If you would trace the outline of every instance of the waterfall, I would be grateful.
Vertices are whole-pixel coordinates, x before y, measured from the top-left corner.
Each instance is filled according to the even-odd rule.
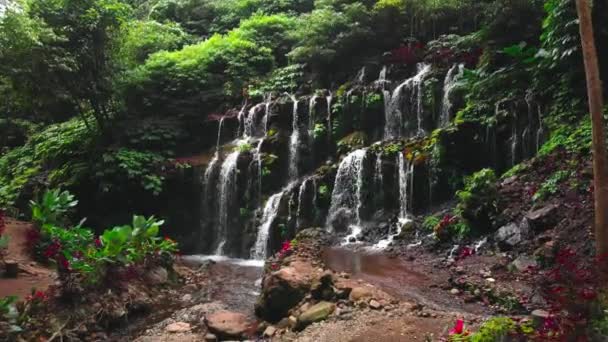
[[[331,146],[332,138],[333,125],[332,120],[332,106],[333,96],[331,92],[326,96],[327,104],[327,115],[328,125],[327,130],[329,146]]]
[[[452,113],[453,107],[450,96],[457,83],[457,79],[463,73],[464,69],[464,64],[454,64],[449,70],[445,77],[443,89],[443,93],[442,110],[440,120],[440,126],[444,127],[450,122]]]
[[[298,102],[295,96],[290,95],[293,102],[292,134],[290,138],[289,157],[289,179],[294,180],[298,178],[299,174],[299,167],[301,136],[300,123],[298,109]]]
[[[261,138],[257,146],[255,151],[254,160],[257,165],[257,194],[258,206],[262,205],[261,204],[262,196],[262,182],[263,170],[262,166],[263,162],[262,158],[262,154],[261,150],[264,142],[264,138]]]
[[[311,178],[304,180],[300,186],[298,193],[298,206],[296,216],[297,216],[296,225],[296,230],[299,230],[301,227],[301,223],[303,214],[303,210],[305,203],[304,203],[306,188],[307,185],[311,179]]]
[[[387,78],[387,66],[383,66],[379,74],[379,76],[375,83],[378,85],[383,86],[387,81],[386,76]]]
[[[514,122],[512,126],[512,132],[510,140],[511,145],[510,150],[511,148],[511,167],[515,166],[517,162],[518,158],[519,141],[518,128],[518,117],[516,112],[515,111],[513,115],[514,119]]]
[[[225,117],[221,117],[221,118],[219,121],[218,133],[216,141],[216,151],[219,151],[219,148],[221,140],[221,134],[225,119]]]
[[[384,189],[383,168],[383,164],[382,160],[383,152],[381,148],[376,154],[376,158],[374,170],[374,185],[376,190],[376,194],[377,198],[381,199],[382,203],[384,200],[383,196],[384,194]]]
[[[366,68],[364,65],[357,74],[356,77],[357,82],[360,83],[364,83],[366,74]]]
[[[339,215],[345,215],[352,231],[348,238],[356,236],[361,230],[360,225],[361,225],[360,210],[362,206],[362,190],[364,178],[363,169],[363,162],[367,153],[367,149],[360,149],[351,153],[344,158],[340,164],[337,174],[331,199],[331,203],[328,215],[328,229],[332,230],[331,223]]]
[[[261,224],[258,229],[255,246],[252,255],[253,258],[259,260],[263,260],[267,257],[268,251],[268,240],[271,226],[278,215],[280,205],[284,192],[283,191],[270,197],[266,203],[263,213]]]
[[[236,138],[243,136],[245,133],[245,129],[244,129],[246,117],[245,112],[246,114],[247,101],[245,101],[245,103],[239,112],[237,117],[238,121],[238,127],[236,133]]]
[[[315,109],[317,100],[317,96],[315,95],[310,98],[309,105],[309,107],[308,128],[312,136],[312,131],[314,130],[315,120]]]
[[[537,111],[539,127],[536,133],[536,151],[537,153],[540,149],[543,142],[542,141],[544,138],[545,133],[544,128],[542,117],[542,114],[540,105],[537,105]]]
[[[403,226],[412,220],[409,217],[408,209],[409,199],[411,199],[413,194],[413,182],[414,164],[406,160],[403,153],[399,153],[397,158],[398,170],[399,201],[400,206],[397,228],[395,234],[389,234],[386,239],[380,241],[373,247],[383,249],[389,246],[394,240],[397,237],[401,234]]]
[[[270,108],[272,97],[271,99],[271,94],[269,94],[264,104],[265,112],[263,120],[264,128],[264,137],[268,132],[268,124],[269,118],[271,114],[270,112]]]
[[[425,76],[429,73],[431,69],[430,65],[424,64],[419,64],[417,74],[402,83],[393,91],[392,96],[388,91],[384,91],[385,113],[385,123],[384,136],[385,140],[395,139],[403,136],[403,130],[406,118],[403,114],[412,115],[415,113],[417,120],[417,134],[425,133],[422,126],[424,110],[423,105],[423,83]],[[409,107],[404,109],[408,110],[404,113],[403,103],[404,95],[408,95]]]
[[[262,108],[266,107],[266,103],[262,103],[254,106],[250,109],[247,116],[244,120],[244,129],[243,133],[245,137],[252,137],[256,135],[256,123],[258,114]]]
[[[241,154],[237,151],[232,153],[226,158],[221,167],[218,187],[219,201],[217,240],[215,254],[222,255],[225,253],[225,245],[227,241],[228,225],[230,213],[229,212],[236,199],[237,186],[237,173],[238,159]]]

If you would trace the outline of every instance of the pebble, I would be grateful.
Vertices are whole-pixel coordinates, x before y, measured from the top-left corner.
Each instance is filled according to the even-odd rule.
[[[217,339],[216,335],[212,334],[208,333],[210,334],[205,335],[204,339],[205,339],[206,342],[213,342],[217,341]]]
[[[452,295],[456,295],[460,294],[460,290],[455,288],[454,288],[450,290],[450,292]]]
[[[369,306],[371,309],[378,310],[382,308],[382,305],[377,301],[372,299],[369,303]]]
[[[178,322],[168,325],[165,329],[166,331],[170,333],[180,333],[187,332],[191,330],[191,328],[190,324],[183,322]]]

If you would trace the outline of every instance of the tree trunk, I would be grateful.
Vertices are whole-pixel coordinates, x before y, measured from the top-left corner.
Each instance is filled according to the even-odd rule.
[[[606,153],[603,111],[602,84],[601,84],[597,54],[594,37],[591,15],[591,8],[588,0],[577,0],[576,2],[579,19],[579,24],[580,32],[587,84],[588,100],[592,123],[592,147],[594,167],[595,225],[596,252],[598,256],[604,257],[608,255],[608,175],[607,171],[608,163]]]

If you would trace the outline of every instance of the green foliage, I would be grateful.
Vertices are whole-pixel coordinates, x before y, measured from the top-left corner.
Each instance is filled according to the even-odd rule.
[[[134,185],[142,188],[155,195],[159,195],[163,191],[164,176],[160,175],[160,172],[166,159],[161,155],[151,152],[140,151],[127,149],[120,149],[116,151],[109,151],[103,154],[100,162],[95,168],[103,192],[108,192],[116,190],[125,185]]]
[[[327,128],[324,124],[318,123],[316,123],[313,130],[313,136],[315,140],[319,140],[325,138],[327,135]]]
[[[522,163],[521,163],[514,166],[502,175],[501,178],[504,179],[509,178],[513,176],[517,175],[526,170],[528,166],[526,164]]]
[[[364,132],[358,131],[354,132],[340,140],[337,144],[338,148],[338,151],[340,154],[349,152],[365,146],[368,139],[367,135]]]
[[[281,68],[275,69],[268,78],[255,83],[251,84],[248,92],[250,97],[261,98],[265,95],[273,92],[276,93],[294,93],[297,89],[302,81],[304,75],[303,70],[304,65],[298,64],[294,64]]]
[[[327,199],[330,195],[328,186],[324,184],[323,184],[319,186],[318,191],[319,196],[323,199]]]
[[[95,285],[106,276],[111,269],[133,265],[140,265],[147,266],[152,263],[157,263],[168,257],[177,250],[176,244],[168,239],[162,239],[158,237],[163,221],[158,221],[153,217],[147,218],[135,215],[131,225],[120,226],[104,231],[97,242],[91,230],[80,225],[68,228],[61,227],[58,223],[65,222],[65,217],[59,216],[67,210],[61,208],[76,206],[76,202],[71,194],[57,190],[50,190],[45,193],[43,201],[32,203],[32,217],[41,217],[39,221],[40,237],[36,244],[34,252],[40,259],[49,259],[56,262],[60,274],[65,275],[75,273],[80,275],[84,286]],[[45,216],[37,214],[36,211],[50,213]],[[65,282],[64,286],[71,286],[71,282]]]
[[[250,142],[246,141],[239,141],[238,145],[233,149],[241,153],[247,153],[252,151],[253,150],[253,146]]]
[[[59,220],[65,217],[66,214],[78,204],[78,202],[72,194],[67,191],[62,191],[58,189],[46,191],[39,202],[33,201],[30,202],[32,213],[32,220],[41,227],[45,225],[59,225],[63,223]]]
[[[93,0],[89,1],[73,0],[58,1],[30,0],[20,10],[8,11],[5,18],[0,24],[0,73],[5,79],[15,97],[26,100],[37,99],[30,105],[18,109],[26,112],[33,109],[39,116],[51,110],[56,115],[69,116],[91,112],[101,128],[105,129],[110,117],[113,105],[114,90],[112,86],[116,69],[116,63],[112,56],[117,44],[117,37],[121,32],[120,28],[130,15],[130,7],[119,0]],[[24,101],[19,101],[18,105],[23,105]]]
[[[135,21],[129,22],[124,29],[126,31],[122,37],[122,41],[118,50],[118,58],[123,63],[126,68],[130,69],[145,62],[150,54],[160,51],[170,51],[179,49],[191,40],[189,36],[177,25],[173,23],[161,23],[149,20],[147,21]]]
[[[589,153],[592,145],[592,127],[590,118],[586,116],[576,125],[570,125],[564,124],[560,125],[552,131],[551,136],[548,141],[544,144],[539,151],[540,156],[544,156],[550,154],[558,148],[564,148],[569,151],[579,153]]]
[[[25,145],[11,150],[0,158],[0,207],[11,207],[19,197],[25,186],[31,182],[46,168],[56,168],[56,172],[48,176],[54,186],[63,187],[72,185],[85,175],[87,168],[86,161],[91,157],[90,152],[98,137],[98,133],[94,126],[88,129],[84,121],[78,118],[63,123],[51,125],[40,132],[33,135]]]
[[[489,169],[484,169],[475,173],[471,176],[465,178],[465,182],[464,189],[457,192],[458,204],[456,210],[457,214],[465,220],[463,223],[475,229],[475,233],[482,233],[487,231],[491,226],[491,221],[497,212],[497,198],[498,194],[496,185],[497,179],[493,170]]]
[[[136,69],[129,79],[125,88],[129,98],[138,99],[130,104],[136,110],[146,112],[151,109],[161,113],[171,107],[173,111],[177,105],[182,112],[200,114],[201,102],[218,101],[225,96],[232,97],[240,96],[248,81],[265,74],[273,67],[273,58],[270,49],[256,45],[256,43],[239,38],[235,35],[216,35],[198,44],[187,46],[181,50],[173,52],[161,52],[151,55],[143,66]]]
[[[371,31],[369,26],[371,15],[369,9],[359,2],[344,4],[337,6],[317,6],[312,12],[301,16],[298,24],[293,34],[297,41],[295,47],[288,55],[292,61],[299,63],[309,63],[317,68],[324,68],[349,55],[355,55],[358,51],[357,46],[366,45],[371,36]]]
[[[423,228],[426,230],[431,232],[434,231],[435,227],[437,227],[441,221],[440,218],[439,218],[435,216],[427,216],[423,222]]]
[[[515,322],[511,319],[507,317],[496,317],[491,319],[486,322],[480,327],[479,331],[470,336],[470,342],[492,342],[503,339],[509,334],[517,331],[517,326]]]
[[[295,28],[296,22],[294,18],[284,15],[269,15],[257,14],[241,22],[238,28],[230,32],[230,35],[243,40],[253,42],[258,46],[267,48],[272,50],[275,60],[279,64],[286,64],[285,54],[289,52],[294,41],[289,32]]]
[[[571,176],[571,172],[566,170],[561,170],[556,172],[546,179],[541,186],[534,195],[533,198],[534,201],[540,201],[545,200],[548,196],[556,194],[558,192],[560,184]]]

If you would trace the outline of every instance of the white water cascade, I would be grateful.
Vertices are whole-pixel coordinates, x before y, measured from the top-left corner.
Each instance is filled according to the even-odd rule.
[[[464,70],[464,64],[454,64],[449,70],[445,77],[443,89],[443,93],[442,108],[440,120],[440,126],[444,127],[448,124],[451,119],[453,109],[453,105],[451,100],[451,96],[452,92],[456,86],[458,78],[463,74]]]
[[[246,137],[252,137],[256,135],[256,126],[257,118],[261,110],[265,108],[266,105],[264,103],[260,103],[250,108],[250,109],[246,118],[244,118],[244,126],[243,135]]]
[[[217,240],[215,254],[218,255],[223,255],[225,252],[225,245],[227,241],[229,214],[230,216],[229,210],[232,206],[236,198],[236,193],[237,189],[236,184],[238,160],[240,153],[236,151],[227,156],[221,167],[218,186],[219,200],[218,222],[217,231]]]
[[[326,96],[327,106],[327,118],[328,122],[327,129],[328,141],[331,146],[332,138],[333,125],[332,118],[332,107],[333,95],[331,92]]]
[[[388,91],[384,91],[385,103],[385,118],[384,139],[387,140],[398,138],[403,136],[404,126],[409,123],[406,116],[411,116],[416,115],[416,119],[417,129],[416,134],[423,134],[424,130],[422,126],[424,113],[423,102],[423,82],[426,76],[431,71],[431,66],[427,64],[419,64],[417,74],[402,83],[393,91],[392,96]],[[404,108],[403,103],[404,96],[407,96],[409,108]]]
[[[293,102],[292,134],[290,138],[289,157],[289,177],[290,181],[297,179],[299,175],[299,169],[301,141],[301,137],[302,133],[300,127],[300,120],[298,110],[298,101],[294,96],[290,95]]]
[[[406,160],[406,159],[403,153],[399,153],[397,159],[398,169],[399,201],[400,207],[397,228],[395,234],[389,234],[387,238],[380,241],[374,246],[377,248],[384,249],[390,245],[394,240],[397,237],[401,234],[403,226],[411,221],[408,211],[409,200],[413,194],[413,184],[414,164]]]
[[[545,133],[542,116],[541,107],[540,105],[537,105],[537,109],[538,121],[539,126],[537,131],[536,134],[536,151],[537,153],[540,149],[543,142],[544,137]]]
[[[384,86],[387,82],[387,66],[383,66],[379,74],[379,76],[377,80],[375,81],[376,85],[380,86]]]
[[[328,217],[328,229],[332,229],[331,222],[339,215],[346,215],[350,225],[351,233],[346,239],[347,243],[352,238],[357,236],[361,231],[361,221],[360,212],[362,205],[362,190],[364,178],[363,169],[363,163],[367,153],[367,149],[360,149],[351,153],[344,158],[340,164],[334,185]]]
[[[278,215],[280,204],[284,194],[284,190],[270,197],[266,203],[263,213],[261,224],[258,229],[255,246],[252,252],[252,258],[258,260],[263,260],[267,257],[268,251],[268,241],[270,229],[274,220],[275,220]]]

